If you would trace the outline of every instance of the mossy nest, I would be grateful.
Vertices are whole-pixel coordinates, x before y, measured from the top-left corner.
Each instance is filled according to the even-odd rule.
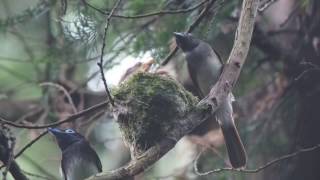
[[[119,106],[125,108],[126,112],[118,112],[116,117],[121,131],[126,142],[130,148],[132,158],[136,157],[164,138],[171,138],[169,133],[179,126],[178,119],[182,119],[188,112],[194,108],[198,101],[198,99],[193,96],[174,80],[168,77],[147,73],[137,73],[124,82],[116,89],[112,92],[115,100]]]

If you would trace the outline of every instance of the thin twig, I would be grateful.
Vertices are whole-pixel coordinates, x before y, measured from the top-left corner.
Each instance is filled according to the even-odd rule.
[[[110,15],[111,14],[111,16],[116,18],[133,19],[138,19],[143,18],[160,15],[177,14],[187,13],[193,11],[197,9],[210,0],[205,0],[191,7],[186,9],[170,10],[162,10],[160,11],[143,14],[131,16],[121,15],[113,14],[103,10],[96,7],[87,2],[88,1],[83,0],[83,1],[86,5],[102,14],[106,15]]]
[[[37,161],[33,159],[28,156],[29,155],[24,154],[24,157],[23,155],[24,160],[28,162],[29,165],[34,166],[32,167],[40,173],[52,179],[57,179],[55,175],[53,174],[52,173],[49,169],[36,162]]]
[[[28,176],[35,177],[35,178],[39,178],[49,180],[55,180],[49,177],[44,176],[33,173],[23,170],[21,170],[22,172]]]
[[[23,81],[25,83],[27,83],[34,84],[35,80],[31,79],[33,78],[27,77],[23,74],[14,70],[3,65],[0,65],[0,67],[1,71],[5,71],[6,72],[13,77]]]
[[[41,85],[39,86],[52,86],[57,88],[63,92],[67,98],[69,102],[69,103],[72,107],[73,111],[73,113],[77,113],[77,109],[73,101],[71,96],[67,90],[62,86],[58,84],[50,82],[44,82],[39,84]]]
[[[108,101],[101,103],[81,111],[66,118],[60,121],[43,125],[27,125],[15,123],[11,121],[9,121],[1,117],[0,118],[0,123],[2,124],[6,124],[17,128],[36,129],[41,129],[50,127],[54,127],[64,123],[70,122],[75,120],[83,116],[91,113],[97,110],[104,108],[108,105]]]
[[[320,149],[320,144],[318,144],[314,146],[309,148],[300,149],[295,152],[288,154],[285,155],[268,162],[265,164],[255,169],[235,169],[231,167],[219,168],[210,171],[204,172],[199,172],[199,170],[197,164],[198,164],[197,162],[201,154],[200,153],[194,163],[194,169],[196,174],[200,176],[203,176],[216,173],[220,173],[225,171],[229,171],[245,173],[256,173],[261,171],[281,161],[287,160],[291,158],[295,157],[304,153],[311,152]]]
[[[48,133],[48,131],[46,131],[42,133],[37,137],[24,146],[19,152],[14,155],[14,157],[15,159],[19,157],[19,156],[23,154],[24,151],[30,147],[37,141],[42,137]],[[0,168],[1,170],[4,166],[3,164]]]
[[[258,10],[259,12],[263,12],[264,11],[274,3],[278,0],[268,0],[262,4],[259,8]]]
[[[305,70],[299,75],[295,78],[294,77],[294,81],[296,81],[300,80],[303,76],[311,71],[320,71],[320,67],[317,65],[311,62],[306,62],[304,61],[300,63],[302,65],[309,66],[311,67]]]
[[[39,136],[32,140],[23,147],[20,151],[16,153],[14,157],[15,157],[15,159],[17,158],[24,153],[24,151],[28,149],[30,147],[36,142],[40,139],[49,132],[47,130],[43,132],[39,135]]]
[[[305,70],[295,78],[294,77],[294,81],[299,81],[303,76],[312,71],[320,71],[320,68],[310,68]]]
[[[285,26],[295,15],[296,14],[299,12],[297,10],[300,8],[299,3],[296,3],[293,9],[286,18],[279,26],[281,28]]]
[[[128,44],[133,40],[134,40],[137,35],[142,32],[143,32],[142,30],[143,28],[148,26],[153,23],[154,23],[156,18],[154,18],[139,26],[141,27],[133,31],[131,37],[128,37],[127,43],[124,44]],[[84,86],[85,85],[96,76],[99,72],[100,71],[95,71],[97,72],[92,73],[86,80],[79,85],[79,88]],[[125,46],[124,46],[120,48],[117,53],[116,53],[111,57],[110,57],[108,62],[110,63],[110,61],[113,62],[112,60],[113,60],[120,54],[118,53],[122,51],[127,47]],[[112,44],[113,48],[111,48],[111,50],[117,46],[117,43]],[[106,65],[103,66],[106,67]]]
[[[187,170],[194,160],[195,159],[191,160],[189,161],[191,162],[184,163],[186,164],[182,166],[174,169],[171,171],[173,172],[167,175],[161,176],[152,177],[152,179],[159,180],[165,180],[173,178],[174,179],[180,179],[184,177],[182,173],[186,173]]]
[[[24,152],[26,150],[30,147],[36,142],[40,139],[49,132],[47,130],[45,131],[39,135],[39,136],[32,140],[28,143],[18,152],[14,155],[14,159],[15,159],[22,155]],[[3,164],[0,168],[1,170],[4,166]]]
[[[28,112],[17,119],[15,122],[18,123],[25,121],[30,118],[31,120],[31,118],[36,116],[37,115],[44,113],[45,113],[46,110],[42,107],[37,107],[37,108],[29,112]]]
[[[107,16],[106,20],[106,24],[104,30],[103,38],[103,42],[101,50],[100,62],[97,63],[97,64],[99,67],[101,74],[102,79],[104,84],[105,90],[107,94],[107,96],[112,106],[114,106],[114,102],[113,98],[112,98],[106,81],[105,76],[103,69],[103,61],[104,51],[106,46],[106,42],[107,32],[109,27],[112,14],[114,13],[116,8],[117,8],[121,1],[122,0],[118,0],[113,7],[109,15]]]
[[[198,26],[201,21],[205,16],[211,7],[215,4],[216,0],[211,0],[202,11],[199,15],[194,21],[188,28],[186,31],[188,33],[192,32],[195,28],[197,26]],[[165,58],[162,62],[161,65],[163,66],[167,64],[175,54],[177,52],[178,48],[176,45],[175,47]]]

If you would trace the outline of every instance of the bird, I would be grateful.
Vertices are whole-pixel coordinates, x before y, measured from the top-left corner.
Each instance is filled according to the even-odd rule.
[[[59,147],[62,152],[61,167],[62,173],[64,180],[82,180],[100,172],[102,172],[102,167],[101,162],[95,150],[91,147],[89,143],[83,136],[72,129],[65,129],[65,130],[57,128],[48,128],[48,131],[54,136],[57,141]]]
[[[194,37],[191,33],[175,32],[174,33],[177,47],[181,49],[184,55],[187,62],[188,71],[193,84],[195,87],[198,96],[202,98],[207,95],[210,91],[212,87],[218,80],[223,68],[223,63],[220,57],[210,45],[204,41]],[[234,97],[232,93],[229,93],[226,99],[222,102],[220,106],[215,113],[214,117],[213,117],[205,121],[212,120],[218,123],[221,128],[225,141],[227,149],[230,162],[233,168],[241,168],[245,166],[247,159],[246,152],[235,125],[233,115],[232,101],[234,101]]]
[[[121,83],[133,76],[133,75],[138,73],[141,72],[148,72],[151,68],[151,67],[155,62],[155,60],[153,59],[149,59],[147,62],[143,63],[142,62],[138,62],[134,65],[126,70],[126,71],[121,77],[119,81],[119,83]]]

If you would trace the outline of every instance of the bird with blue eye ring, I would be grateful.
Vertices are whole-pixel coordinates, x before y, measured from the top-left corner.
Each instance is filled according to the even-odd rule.
[[[102,167],[101,162],[95,150],[91,147],[89,143],[83,136],[72,129],[67,129],[63,130],[58,128],[48,128],[48,131],[53,134],[57,141],[58,145],[62,152],[61,169],[64,180],[81,180],[89,177],[102,171]]]

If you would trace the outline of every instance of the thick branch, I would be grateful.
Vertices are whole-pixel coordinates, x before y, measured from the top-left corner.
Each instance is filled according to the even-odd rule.
[[[216,84],[211,90],[208,99],[211,105],[216,106],[224,99],[226,98],[227,94],[231,91],[237,80],[241,71],[243,65],[246,59],[248,53],[253,31],[255,19],[259,3],[259,0],[247,0],[243,1],[242,10],[240,18],[239,23],[235,36],[235,41],[227,63],[224,68],[219,80]]]
[[[11,174],[15,179],[24,180],[28,180],[28,179],[22,172],[22,171],[16,162],[17,161],[12,161],[11,165],[10,166],[9,170]]]
[[[103,180],[124,179],[128,177],[130,177],[144,171],[146,169],[155,162],[157,161],[165,154],[171,149],[175,146],[175,141],[169,139],[165,139],[156,145],[148,149],[140,158],[135,161],[132,161],[127,165],[113,171],[108,172],[104,172],[88,178],[88,180]]]
[[[192,112],[189,113],[185,119],[186,124],[172,133],[173,139],[178,140],[193,129],[202,122],[213,112],[217,109],[220,103],[227,95],[231,90],[238,78],[243,64],[244,64],[248,52],[254,25],[255,18],[258,8],[259,0],[244,0],[243,3],[242,10],[238,27],[233,48],[229,57],[228,63],[227,63],[217,84],[213,88],[208,96],[200,102],[197,108]],[[142,172],[158,160],[175,145],[175,141],[165,139],[145,152],[141,157],[125,166],[113,171],[98,174],[89,178],[90,180],[105,179],[122,179],[126,177],[130,177]]]

